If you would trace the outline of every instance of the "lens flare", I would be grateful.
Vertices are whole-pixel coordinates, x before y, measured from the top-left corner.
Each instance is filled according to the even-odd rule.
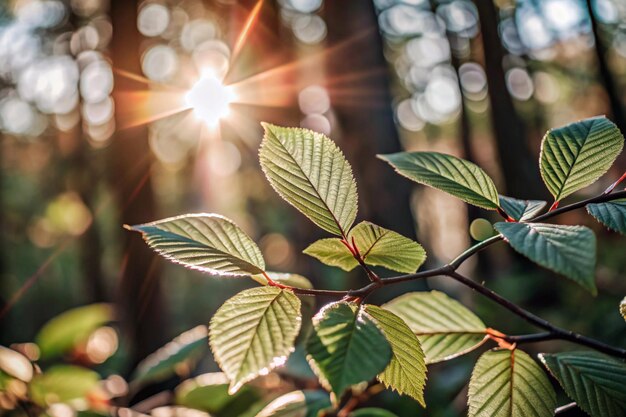
[[[216,126],[220,120],[229,115],[230,111],[230,103],[236,98],[232,88],[223,84],[217,77],[210,75],[203,75],[192,87],[186,95],[185,99],[188,106],[193,109],[194,113],[206,123],[210,127]]]

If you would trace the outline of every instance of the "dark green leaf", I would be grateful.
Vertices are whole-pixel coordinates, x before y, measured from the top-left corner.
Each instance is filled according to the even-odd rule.
[[[554,197],[555,201],[559,201],[578,190],[593,183],[605,173],[606,173],[622,150],[624,138],[617,127],[605,117],[595,117],[576,122],[547,132],[542,141],[540,160],[540,167],[541,175],[548,189]]]
[[[507,223],[502,222],[494,224],[494,228],[503,235],[513,249],[540,265],[559,273],[571,279],[595,295],[596,291],[594,278],[596,258],[596,239],[591,229],[583,226],[569,226],[535,223],[531,224],[521,223]]]
[[[579,407],[594,417],[622,416],[626,415],[626,365],[622,362],[595,351],[582,351],[552,354],[540,354],[540,358],[543,363],[558,381],[569,397],[576,401]]]
[[[592,204],[588,204],[586,207],[588,212],[601,223],[610,229],[618,232],[626,236],[626,199],[620,199],[609,202]]]
[[[391,348],[384,335],[377,325],[375,320],[362,308],[358,304],[343,302],[337,302],[325,306],[313,319],[313,331],[309,338],[307,345],[308,358],[311,366],[324,386],[335,394],[334,401],[338,401],[342,393],[351,386],[372,379],[386,368],[391,358]]]
[[[389,311],[373,305],[366,305],[365,309],[375,320],[383,332],[392,349],[392,357],[386,369],[378,375],[378,379],[388,388],[395,390],[401,394],[409,395],[425,407],[424,390],[426,379],[426,369],[424,353],[416,336],[402,319]]]
[[[166,258],[189,268],[220,275],[229,276],[242,276],[259,274],[264,271],[265,265],[261,252],[255,243],[232,221],[222,216],[215,214],[188,214],[141,225],[133,226],[129,229],[141,232],[144,239],[150,247]]]
[[[401,318],[417,336],[426,357],[426,363],[433,363],[448,360],[472,351],[486,341],[486,326],[477,316],[461,304],[438,291],[408,293],[396,298],[383,306],[384,310],[389,310]]]
[[[275,287],[266,286],[245,290],[226,301],[211,319],[210,328],[210,345],[217,362],[230,380],[230,393],[235,393],[245,383],[285,363],[289,355],[294,349],[294,343],[301,325],[300,299],[292,292]]]
[[[528,355],[519,349],[511,350],[504,349],[485,352],[479,359],[475,366],[470,380],[468,393],[469,417],[553,417],[556,404],[556,395],[550,382],[540,366]]]
[[[501,206],[504,211],[513,218],[518,221],[527,221],[536,215],[545,207],[547,203],[541,200],[521,200],[500,195],[499,197]]]
[[[35,340],[40,350],[41,358],[46,359],[52,358],[68,352],[80,344],[86,341],[95,330],[108,322],[113,321],[113,310],[111,306],[107,304],[93,304],[72,309],[65,312],[55,317],[46,323],[40,330]]]
[[[379,408],[363,408],[356,410],[349,414],[349,417],[397,417],[397,415],[387,410]]]
[[[468,203],[487,209],[497,209],[499,205],[498,193],[490,177],[478,166],[468,161],[450,155],[433,152],[416,152],[410,153],[402,152],[388,155],[379,155],[380,158],[386,161],[396,169],[398,173],[412,180],[438,189],[448,193]]]
[[[327,136],[306,129],[281,127],[263,123],[265,134],[259,154],[261,166],[272,187],[289,203],[301,212],[322,229],[339,236],[345,235],[353,224],[357,211],[357,190],[350,166],[337,146]]]
[[[133,376],[132,383],[142,385],[151,382],[155,382],[163,380],[177,374],[182,364],[187,364],[187,368],[193,366],[207,350],[207,329],[205,325],[200,325],[181,334],[158,350],[144,359],[137,367]]]
[[[322,391],[308,390],[291,392],[275,399],[262,410],[256,417],[317,417],[319,412],[332,406],[327,392]]]

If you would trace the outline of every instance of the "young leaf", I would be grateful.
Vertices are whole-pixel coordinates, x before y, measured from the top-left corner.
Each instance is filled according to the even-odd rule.
[[[475,366],[470,380],[468,393],[469,417],[515,417],[519,416],[548,417],[553,416],[556,405],[556,394],[546,375],[536,362],[524,352],[518,349],[510,350],[489,350],[481,356]]]
[[[547,202],[539,200],[521,200],[500,195],[499,197],[501,208],[509,215],[517,221],[525,221],[530,219],[541,211],[546,206]]]
[[[259,153],[261,166],[269,182],[279,195],[321,228],[335,235],[342,236],[348,232],[354,221],[357,211],[357,190],[350,166],[337,146],[327,137],[322,134],[305,129],[281,127],[264,123],[265,134]]]
[[[539,354],[540,359],[552,375],[556,378],[567,394],[571,398],[585,411],[594,417],[617,416],[626,416],[626,365],[622,362],[595,351],[581,351],[552,354]]]
[[[207,412],[211,415],[240,415],[237,411],[245,411],[253,404],[260,400],[261,396],[254,387],[249,386],[245,386],[232,396],[228,394],[229,381],[226,375],[220,372],[202,374],[194,378],[186,380],[176,387],[174,403],[176,405]]]
[[[397,417],[397,415],[387,410],[379,408],[373,408],[367,407],[369,408],[363,408],[356,410],[349,414],[349,417]]]
[[[325,306],[313,319],[313,331],[307,343],[308,360],[323,385],[335,395],[334,401],[339,401],[342,393],[351,386],[372,379],[386,368],[390,361],[392,353],[391,348],[384,335],[368,312],[357,304],[344,302],[337,302]]]
[[[88,338],[96,329],[113,320],[113,309],[111,305],[107,304],[92,304],[71,309],[53,318],[44,325],[40,330],[35,339],[40,351],[40,355],[42,359],[49,359],[67,353],[80,343],[85,342]]]
[[[573,123],[560,128],[549,130],[543,138],[540,157],[540,171],[544,182],[557,202],[571,194],[593,183],[608,170],[622,150],[624,138],[617,127],[605,117],[595,117]]]
[[[426,259],[426,254],[423,248],[418,243],[395,232],[376,225],[370,222],[364,221],[353,228],[347,236],[351,243],[353,238],[356,245],[366,264],[373,266],[381,266],[394,271],[405,273],[411,273],[416,271]],[[339,239],[335,238],[318,240],[305,249],[304,253],[313,257],[328,265],[340,267],[348,272],[358,265],[353,255]]]
[[[410,153],[402,152],[388,155],[379,155],[379,158],[386,161],[395,168],[398,173],[418,183],[427,185],[448,193],[470,204],[487,209],[497,209],[499,205],[498,193],[492,180],[480,167],[468,161],[450,155],[433,152],[416,152]]]
[[[319,412],[332,406],[327,392],[322,391],[310,390],[304,390],[302,391],[294,391],[276,398],[258,413],[255,417],[317,417]]]
[[[610,229],[618,232],[626,236],[626,199],[619,199],[610,202],[590,204],[586,206],[588,212],[601,223]]]
[[[477,316],[458,302],[438,291],[408,293],[394,299],[383,306],[384,310],[389,310],[401,318],[417,336],[426,357],[427,364],[448,360],[472,351],[481,345],[486,341],[486,326]]]
[[[513,249],[540,265],[559,273],[571,279],[595,295],[597,290],[595,286],[594,277],[596,258],[596,239],[591,229],[583,226],[569,226],[535,223],[531,224],[521,223],[507,223],[502,222],[494,224],[494,228],[503,235]]]
[[[46,407],[54,403],[65,403],[75,400],[80,399],[84,400],[91,391],[97,388],[100,382],[100,378],[99,374],[92,370],[74,365],[54,365],[42,373],[35,376],[29,385],[29,397],[34,402],[42,407]]]
[[[218,310],[211,320],[209,334],[210,346],[216,360],[231,382],[229,393],[235,393],[245,383],[284,363],[294,348],[294,343],[301,325],[300,299],[290,291],[268,286],[245,290],[226,301]]]
[[[188,214],[141,225],[133,226],[129,229],[141,232],[144,239],[150,247],[166,258],[189,268],[220,275],[229,276],[244,276],[262,273],[265,267],[262,255],[257,245],[235,224],[231,220],[216,214]]]
[[[374,305],[366,305],[365,310],[374,318],[384,334],[391,347],[392,353],[391,360],[385,370],[378,375],[378,379],[388,388],[395,390],[401,394],[409,395],[425,407],[424,390],[426,379],[426,368],[424,354],[419,341],[416,336],[401,318],[390,312]]]
[[[200,359],[201,356],[205,353],[207,344],[207,327],[203,325],[199,325],[181,334],[139,363],[135,371],[131,382],[136,385],[141,385],[151,382],[157,382],[168,378],[176,374],[183,364],[187,364],[187,368],[189,368]]]

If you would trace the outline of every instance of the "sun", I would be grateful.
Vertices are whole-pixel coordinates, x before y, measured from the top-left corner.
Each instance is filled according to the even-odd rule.
[[[210,127],[216,126],[220,120],[226,117],[230,114],[230,106],[236,97],[232,88],[223,84],[223,82],[215,76],[211,74],[207,74],[202,76],[191,88],[187,93],[185,97],[186,104],[193,109],[195,115],[201,119]]]

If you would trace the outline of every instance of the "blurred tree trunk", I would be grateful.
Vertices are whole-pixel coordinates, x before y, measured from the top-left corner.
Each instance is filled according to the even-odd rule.
[[[587,8],[591,23],[595,46],[594,50],[596,55],[598,68],[599,72],[600,80],[607,94],[611,108],[612,118],[615,123],[622,132],[626,132],[626,122],[625,118],[624,107],[620,99],[618,88],[607,61],[607,49],[602,38],[601,31],[596,17],[594,11],[592,0],[586,0]]]
[[[545,195],[545,190],[542,186],[536,159],[532,157],[527,145],[526,127],[517,113],[506,85],[505,76],[503,65],[504,52],[498,30],[498,11],[492,0],[473,0],[479,14],[483,47],[485,68],[488,84],[492,126],[499,156],[507,194],[519,198],[537,198]]]
[[[165,332],[159,270],[152,252],[135,233],[123,233],[123,261],[119,284],[118,304],[126,334],[130,343],[131,365],[135,364],[162,344]],[[125,224],[137,224],[156,219],[155,198],[153,193],[150,172],[152,158],[148,143],[148,130],[146,125],[117,131],[109,149],[109,171],[111,175],[111,183],[120,211],[120,220]],[[137,0],[111,0],[111,16],[113,28],[113,35],[111,43],[111,55],[114,67],[136,74],[141,75],[139,46],[141,39],[136,27],[137,15]],[[122,114],[130,113],[133,103],[128,100],[118,99],[115,94],[139,89],[147,87],[134,81],[116,74],[114,94],[116,109],[116,122]]]
[[[341,133],[341,146],[354,168],[359,188],[360,216],[382,226],[388,227],[407,236],[415,237],[414,223],[410,206],[411,184],[399,176],[386,164],[376,158],[376,154],[399,153],[402,149],[394,120],[387,63],[383,54],[383,44],[378,28],[376,13],[372,1],[356,0],[343,0],[325,2],[325,14],[328,30],[328,45],[332,48],[341,43],[359,38],[348,45],[344,54],[332,54],[326,63],[327,81],[330,85],[329,94]],[[332,84],[342,78],[339,89]],[[355,96],[350,100],[346,100],[346,95]]]

